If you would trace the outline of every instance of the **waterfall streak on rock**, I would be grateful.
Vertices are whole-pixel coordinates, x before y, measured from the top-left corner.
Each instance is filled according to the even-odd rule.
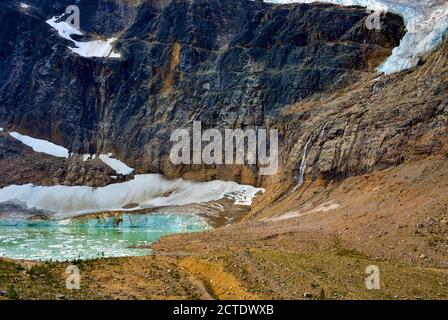
[[[294,192],[303,185],[305,176],[305,172],[307,165],[307,159],[309,151],[316,138],[316,135],[312,134],[311,134],[306,143],[303,150],[301,161],[299,169],[299,175],[298,182],[294,188],[292,192]],[[328,124],[328,122],[324,124],[320,130],[318,136],[317,134],[317,140],[321,140],[324,134],[326,128]]]

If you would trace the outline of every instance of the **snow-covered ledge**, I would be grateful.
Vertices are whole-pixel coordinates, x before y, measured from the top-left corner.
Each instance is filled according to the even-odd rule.
[[[71,41],[75,44],[76,48],[68,47],[71,51],[84,57],[100,57],[115,58],[119,58],[122,56],[120,54],[113,51],[112,45],[118,38],[112,38],[105,40],[96,40],[85,42],[76,41],[70,36],[75,35],[84,35],[81,31],[73,27],[65,21],[58,21],[59,17],[53,17],[45,22],[58,31],[59,36],[63,38]]]
[[[9,135],[17,140],[30,147],[36,152],[44,153],[52,156],[64,158],[68,158],[70,155],[69,150],[64,147],[55,144],[49,141],[38,139],[15,132],[10,132]],[[114,170],[115,170],[117,174],[126,175],[133,173],[134,169],[126,165],[126,164],[115,158],[114,158],[112,153],[105,154],[99,155],[99,159]],[[96,158],[96,155],[82,155],[81,158],[84,162],[85,161]],[[0,128],[0,131],[3,131],[3,128]]]
[[[57,157],[68,158],[69,154],[68,150],[66,148],[57,145],[51,142],[45,140],[33,138],[16,132],[9,132],[10,136],[30,147],[36,152],[39,152],[51,155]]]

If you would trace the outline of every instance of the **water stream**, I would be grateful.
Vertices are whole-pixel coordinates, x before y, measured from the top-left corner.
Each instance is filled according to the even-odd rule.
[[[296,185],[293,189],[292,192],[294,192],[303,185],[305,176],[305,173],[307,165],[307,158],[311,147],[314,143],[317,140],[321,140],[325,131],[326,127],[328,126],[328,122],[327,121],[320,129],[318,134],[312,133],[305,144],[304,148],[303,149],[301,160],[299,168],[297,184]]]

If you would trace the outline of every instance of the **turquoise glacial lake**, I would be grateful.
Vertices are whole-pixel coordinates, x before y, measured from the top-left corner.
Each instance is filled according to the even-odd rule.
[[[163,236],[178,233],[203,231],[210,228],[206,222],[198,216],[177,214],[148,214],[142,215],[122,214],[118,220],[114,217],[104,218],[33,221],[0,219],[0,257],[29,260],[52,261],[66,261],[92,259],[107,257],[122,257],[147,255],[151,253],[151,249],[134,247],[153,243]]]

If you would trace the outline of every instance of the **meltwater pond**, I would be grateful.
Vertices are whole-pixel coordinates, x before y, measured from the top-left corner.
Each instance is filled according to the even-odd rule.
[[[107,257],[140,256],[150,254],[150,249],[136,248],[136,246],[153,243],[162,236],[182,232],[193,232],[205,230],[210,227],[199,217],[193,215],[171,214],[146,214],[142,215],[122,214],[123,215],[101,218],[36,221],[31,221],[15,219],[0,219],[0,257],[5,257],[17,259],[50,261],[61,261]]]

